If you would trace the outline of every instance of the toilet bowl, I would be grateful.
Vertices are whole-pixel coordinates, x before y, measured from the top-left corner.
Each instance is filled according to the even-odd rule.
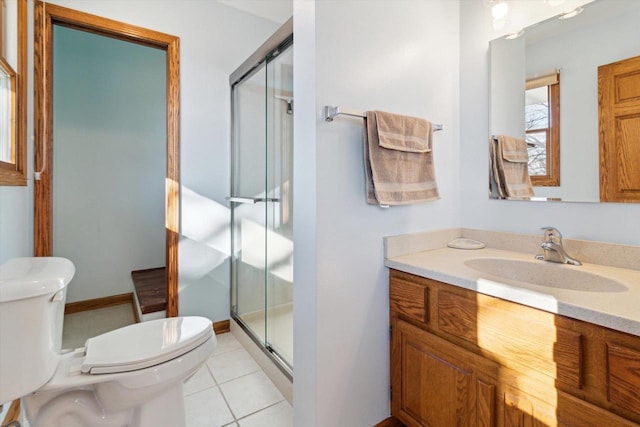
[[[19,258],[0,265],[0,338],[15,341],[15,347],[22,355],[0,356],[0,404],[22,396],[30,427],[134,427],[185,426],[183,385],[205,362],[215,349],[216,341],[210,320],[197,316],[160,319],[128,326],[88,339],[82,349],[60,350],[66,287],[75,271],[70,261],[60,258]]]
[[[184,426],[183,382],[192,376],[212,354],[216,344],[216,339],[209,320],[201,317],[180,317],[150,321],[127,326],[87,340],[86,347],[73,350],[60,355],[56,372],[46,384],[23,398],[27,417],[32,427],[75,427],[98,426],[121,427]]]

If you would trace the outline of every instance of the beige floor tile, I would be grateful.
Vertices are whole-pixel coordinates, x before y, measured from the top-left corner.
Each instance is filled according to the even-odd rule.
[[[218,355],[230,351],[236,350],[243,347],[240,343],[230,332],[216,335],[217,343],[216,348],[214,351],[213,355]]]
[[[234,418],[217,387],[213,387],[185,397],[186,427],[218,427],[227,425],[233,422]]]
[[[241,348],[235,350],[212,356],[207,361],[207,365],[211,371],[217,383],[221,384],[244,375],[261,370],[259,366],[245,349]]]
[[[281,402],[255,413],[239,420],[240,427],[293,427],[293,410],[290,404],[286,400]]]
[[[263,371],[258,371],[225,383],[219,386],[236,419],[241,418],[284,400],[283,396],[266,375]]]
[[[192,377],[185,382],[184,387],[184,395],[186,396],[212,387],[216,385],[214,380],[207,366],[203,365]]]

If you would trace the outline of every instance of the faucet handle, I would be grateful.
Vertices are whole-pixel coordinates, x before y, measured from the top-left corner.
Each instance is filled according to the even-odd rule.
[[[561,244],[562,239],[562,235],[559,230],[553,227],[543,227],[541,228],[544,232],[544,241],[559,244]]]

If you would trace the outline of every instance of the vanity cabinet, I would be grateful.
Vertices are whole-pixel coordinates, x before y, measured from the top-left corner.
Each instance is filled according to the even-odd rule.
[[[640,338],[591,324],[478,293],[462,288],[391,269],[390,280],[391,373],[391,414],[408,426],[452,427],[457,426],[497,426],[501,427],[550,426],[638,426],[640,422]]]

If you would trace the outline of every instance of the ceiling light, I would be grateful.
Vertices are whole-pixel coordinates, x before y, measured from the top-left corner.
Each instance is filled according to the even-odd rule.
[[[508,12],[508,6],[506,2],[505,1],[501,1],[493,5],[493,6],[491,10],[493,18],[496,20],[499,20],[505,18]]]

